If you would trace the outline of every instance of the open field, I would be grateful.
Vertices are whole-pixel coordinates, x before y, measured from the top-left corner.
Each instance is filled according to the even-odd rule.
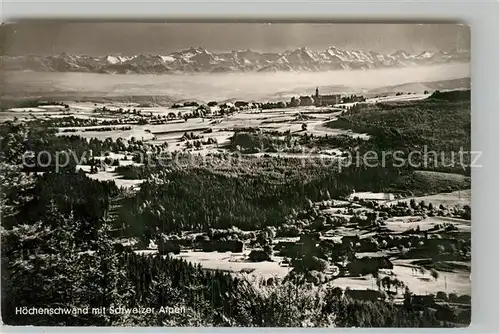
[[[235,130],[247,128],[259,128],[263,130],[285,132],[301,135],[305,133],[317,136],[345,134],[355,137],[369,138],[363,134],[357,134],[347,130],[334,129],[323,126],[323,124],[335,118],[340,112],[331,108],[299,107],[293,108],[266,110],[244,110],[230,116],[208,116],[204,118],[190,118],[186,120],[172,120],[162,124],[149,124],[143,125],[122,123],[107,131],[92,131],[93,127],[98,130],[102,125],[88,126],[67,126],[59,128],[59,135],[71,136],[76,135],[86,138],[96,138],[102,140],[109,138],[115,139],[122,138],[128,140],[132,138],[156,144],[160,144],[166,142],[170,145],[169,150],[182,150],[178,143],[185,132],[201,135],[205,138],[213,138],[222,146],[228,143],[229,138],[233,135]],[[0,121],[6,121],[15,117],[21,121],[40,120],[47,120],[66,117],[72,117],[76,119],[112,122],[121,119],[121,115],[112,112],[120,109],[133,109],[133,105],[122,103],[113,103],[109,104],[97,103],[74,102],[68,101],[69,109],[58,111],[47,109],[43,106],[33,108],[11,109],[0,114]],[[144,116],[165,116],[170,113],[179,114],[192,113],[195,107],[178,108],[156,107],[154,108],[138,108]],[[299,114],[309,115],[313,119],[305,120],[296,120]],[[94,109],[104,107],[111,112],[94,112]],[[121,130],[119,129],[130,125],[131,130]],[[306,130],[301,129],[303,124],[308,125]],[[211,128],[212,133],[205,133]]]
[[[417,217],[408,216],[410,217],[396,217],[389,219],[385,221],[385,226],[389,231],[397,233],[402,233],[409,230],[414,229],[420,229],[420,231],[424,231],[432,229],[435,225],[446,223],[450,223],[456,226],[459,231],[469,233],[471,232],[471,224],[470,220],[466,220],[457,218],[441,217],[428,217],[424,219],[421,217],[415,216]]]
[[[77,135],[86,138],[96,138],[101,140],[105,140],[106,138],[110,138],[114,140],[121,138],[128,140],[134,138],[138,140],[150,140],[154,138],[153,134],[147,132],[140,128],[134,128],[136,129],[126,130],[100,131],[78,131],[79,129],[73,132],[61,133],[61,135]]]
[[[399,199],[389,203],[395,203],[401,201],[408,202],[413,199],[417,202],[424,201],[427,203],[432,203],[435,207],[439,207],[440,205],[449,206],[453,206],[457,205],[462,206],[467,205],[471,206],[471,192],[470,188],[465,190],[456,191],[448,193],[442,193],[433,195],[417,197],[413,197],[409,198]]]
[[[82,170],[88,173],[87,176],[92,179],[102,181],[113,180],[117,187],[122,188],[134,188],[140,185],[144,180],[135,180],[123,179],[120,175],[115,172],[115,167],[109,167],[104,171],[100,171],[95,174],[90,174],[90,166],[76,166],[77,170]],[[124,165],[122,160],[120,164]]]
[[[252,274],[259,277],[265,278],[277,276],[278,277],[285,277],[291,269],[290,267],[280,266],[281,257],[275,256],[272,257],[273,262],[263,262],[257,263],[248,261],[247,259],[250,251],[246,251],[242,253],[233,253],[229,252],[225,253],[209,252],[188,252],[182,253],[176,256],[190,262],[202,265],[202,267],[208,269],[229,271],[236,273],[244,271],[251,271]]]
[[[399,260],[394,261],[395,266],[392,271],[395,276],[406,284],[413,293],[421,295],[435,294],[440,291],[448,293],[455,293],[459,295],[471,295],[471,289],[470,273],[465,271],[460,271],[455,273],[443,272],[438,271],[439,277],[436,281],[429,273],[423,275],[412,272],[411,266],[403,265],[399,265]],[[361,278],[340,278],[336,279],[329,284],[332,286],[337,286],[343,288],[358,289],[363,290],[368,289],[377,290],[375,279],[371,277],[363,277]],[[401,298],[403,291],[399,291],[398,297]]]

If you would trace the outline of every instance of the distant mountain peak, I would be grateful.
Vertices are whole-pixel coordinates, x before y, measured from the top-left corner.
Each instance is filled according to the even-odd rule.
[[[435,54],[429,51],[422,51],[421,53],[417,55],[417,57],[424,58],[429,58],[433,56]]]
[[[390,55],[397,55],[395,56],[400,55],[405,56],[409,54],[405,51],[401,49],[399,49],[397,50]]]
[[[420,65],[429,65],[453,62],[470,62],[470,54],[469,50],[451,50],[447,52],[435,52],[425,51],[415,54],[410,53],[403,50],[398,50],[390,54],[385,54],[372,51],[352,50],[345,50],[333,45],[320,52],[312,51],[307,45],[279,53],[261,53],[247,49],[238,51],[234,50],[222,53],[215,53],[198,46],[166,54],[141,54],[132,56],[112,55],[97,57],[63,53],[58,56],[2,56],[3,68],[7,70],[21,70],[67,72],[126,73],[150,74],[173,73],[205,72],[298,71],[323,71],[380,68],[401,67]]]
[[[185,50],[184,51],[184,52],[201,53],[205,53],[208,51],[201,47],[190,47],[189,49]],[[183,52],[182,50],[181,52]]]

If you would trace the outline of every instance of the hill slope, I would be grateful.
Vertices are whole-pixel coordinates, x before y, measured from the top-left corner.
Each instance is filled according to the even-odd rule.
[[[371,93],[395,93],[399,92],[408,93],[406,92],[415,93],[421,93],[426,90],[430,92],[437,90],[451,90],[466,89],[470,89],[470,77],[464,78],[448,80],[444,80],[425,82],[415,82],[407,83],[391,86],[387,86],[374,89],[369,91]]]

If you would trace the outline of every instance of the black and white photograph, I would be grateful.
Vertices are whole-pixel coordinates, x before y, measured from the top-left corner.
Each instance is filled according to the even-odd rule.
[[[471,170],[479,164],[482,153],[471,151],[471,26],[457,23],[349,23],[257,21],[185,22],[23,20],[0,25],[0,99],[1,319],[6,326],[255,327],[421,327],[444,328],[468,327],[471,321]]]

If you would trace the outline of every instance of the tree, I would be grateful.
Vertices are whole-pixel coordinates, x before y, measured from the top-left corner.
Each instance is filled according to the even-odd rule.
[[[431,275],[436,281],[439,277],[439,273],[434,269],[433,268],[430,272]]]
[[[464,205],[463,210],[464,210],[463,217],[465,219],[466,219],[470,220],[471,218],[471,207],[468,205]]]
[[[405,289],[406,287],[406,286],[403,281],[396,279],[393,280],[393,285],[395,288],[397,294],[399,291],[399,289]]]
[[[445,302],[448,298],[447,294],[443,291],[438,291],[436,294],[436,299],[438,299],[445,300]]]
[[[300,104],[300,99],[296,98],[297,97],[292,97],[290,101],[290,102],[289,106],[292,107],[298,107]]]
[[[378,289],[380,290],[382,285],[382,282],[378,274],[378,271],[376,276],[376,278],[374,274],[374,276],[376,280],[376,284]]]
[[[386,291],[390,291],[392,283],[391,278],[387,276],[381,280],[381,283],[382,287],[386,289]]]
[[[81,227],[81,223],[74,219],[73,214],[67,215],[63,214],[57,209],[55,204],[51,203],[48,207],[44,217],[33,225],[22,225],[17,228],[2,233],[2,262],[5,267],[2,271],[3,280],[2,289],[2,294],[6,299],[2,301],[2,316],[5,322],[12,325],[17,321],[24,325],[28,324],[35,325],[53,324],[53,321],[63,321],[67,324],[72,323],[63,315],[56,316],[52,319],[43,315],[29,316],[15,316],[14,308],[20,305],[28,307],[46,307],[50,308],[75,306],[84,307],[86,302],[81,300],[78,292],[82,287],[84,281],[82,276],[81,257],[78,252],[83,247],[75,237],[77,230]],[[78,324],[81,319],[74,317],[72,324]],[[46,222],[55,227],[51,229]],[[6,308],[6,304],[11,306]]]
[[[440,254],[441,254],[445,252],[445,247],[443,245],[439,244],[439,246],[438,244],[436,248],[439,255]]]
[[[263,247],[269,244],[269,237],[267,231],[263,230],[262,231],[261,230],[257,236],[256,241]]]
[[[410,206],[412,209],[416,209],[417,207],[415,199],[412,198],[410,201]]]
[[[132,303],[134,292],[129,280],[126,276],[126,270],[120,263],[120,257],[127,255],[124,253],[118,253],[113,246],[111,235],[111,225],[106,221],[102,221],[97,231],[95,243],[96,251],[90,257],[94,270],[87,270],[83,271],[84,277],[87,281],[94,283],[86,285],[87,291],[83,294],[90,299],[91,303],[95,303],[93,307],[104,307],[109,310],[111,306],[115,308],[123,307],[128,308],[136,306]],[[123,315],[115,314],[103,314],[97,316],[96,322],[106,326],[123,324],[124,319]]]
[[[407,285],[405,288],[405,291],[403,295],[404,300],[403,304],[406,309],[410,309],[412,304],[411,302],[412,296],[411,292],[408,287]]]

